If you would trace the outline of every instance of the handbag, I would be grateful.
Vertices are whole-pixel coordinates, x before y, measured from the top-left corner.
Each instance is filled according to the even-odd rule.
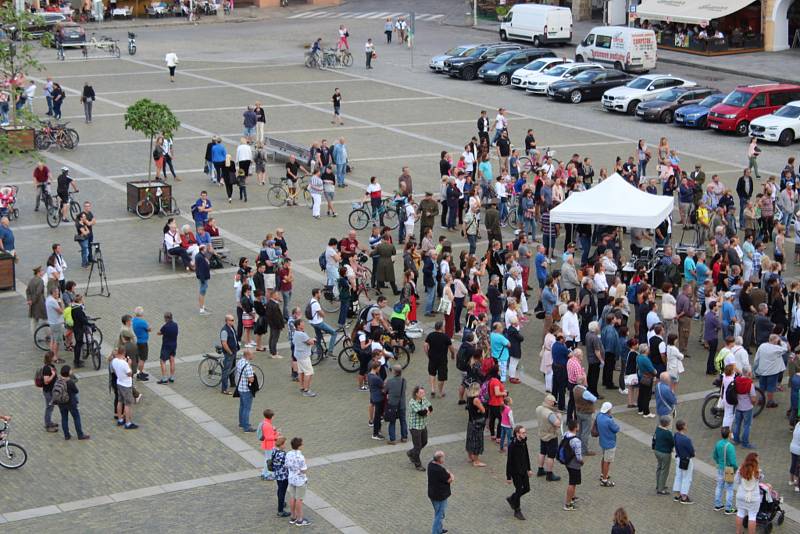
[[[725,483],[730,484],[734,483],[735,475],[734,467],[725,465],[726,463],[726,456],[728,444],[726,443],[724,447],[723,454],[723,478]]]
[[[689,465],[691,458],[687,457],[680,457],[678,465],[679,469],[683,470],[687,470],[689,467]]]
[[[597,438],[595,437],[599,437],[599,431],[597,427],[597,422],[596,417],[592,424],[590,431],[591,436]]]
[[[248,383],[248,387],[253,397],[255,397],[257,392],[261,390],[261,384],[259,383],[257,374],[253,373],[253,380],[249,385]]]
[[[245,312],[242,316],[242,324],[244,328],[253,328],[255,322],[253,316],[250,314]]]
[[[645,372],[642,377],[639,383],[642,385],[647,386],[651,386],[653,383],[654,377],[655,375],[651,373],[647,372]]]
[[[452,307],[452,301],[445,298],[441,298],[438,306],[437,311],[445,315],[449,315],[451,311]]]
[[[639,382],[638,380],[638,376],[636,373],[632,373],[634,374],[625,375],[624,380],[624,384],[627,386],[638,386]]]
[[[236,384],[236,387],[234,391],[232,397],[236,398],[240,397],[239,389],[239,385],[240,385],[243,373],[240,373],[239,379],[238,380]]]

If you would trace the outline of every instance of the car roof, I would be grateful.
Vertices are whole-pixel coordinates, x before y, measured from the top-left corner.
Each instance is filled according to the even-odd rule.
[[[756,93],[768,91],[785,90],[800,90],[800,85],[775,83],[771,83],[769,84],[761,84],[741,85],[736,87],[736,90],[747,92]]]
[[[795,100],[797,101],[792,101],[785,104],[787,106],[800,107],[800,100]]]
[[[675,76],[671,74],[644,74],[637,77],[652,80],[668,78],[669,79],[679,79],[685,81],[684,79]]]

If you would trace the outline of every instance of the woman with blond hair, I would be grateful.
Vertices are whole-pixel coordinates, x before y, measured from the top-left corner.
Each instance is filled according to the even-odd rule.
[[[629,519],[627,514],[624,508],[620,507],[614,513],[612,529],[610,534],[635,534],[635,527]]]

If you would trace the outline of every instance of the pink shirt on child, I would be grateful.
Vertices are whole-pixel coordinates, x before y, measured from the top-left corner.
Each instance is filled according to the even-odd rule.
[[[514,426],[513,412],[510,406],[505,405],[502,412],[501,419],[501,426],[511,428]]]

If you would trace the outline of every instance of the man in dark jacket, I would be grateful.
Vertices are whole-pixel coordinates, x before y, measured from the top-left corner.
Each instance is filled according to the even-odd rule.
[[[758,312],[754,322],[754,327],[755,331],[754,340],[757,347],[764,343],[768,342],[775,326],[769,316],[769,306],[765,303],[760,303],[757,308]]]
[[[271,357],[275,359],[279,359],[283,357],[277,354],[277,346],[280,334],[286,323],[284,317],[282,309],[282,296],[280,292],[276,291],[272,291],[269,299],[265,306],[265,319],[266,323],[269,328],[269,335],[268,344]]]
[[[479,139],[483,140],[485,138],[489,142],[489,121],[486,110],[482,110],[479,117],[477,121],[477,127]]]
[[[753,180],[749,168],[743,170],[743,175],[738,179],[736,189],[739,201],[739,228],[744,228],[744,209],[747,202],[751,199],[753,192]]]
[[[434,316],[433,310],[436,294],[436,279],[437,263],[436,265],[437,254],[434,248],[423,258],[423,285],[425,289],[426,298],[425,307],[425,316],[430,317]]]
[[[499,212],[497,208],[496,201],[492,198],[488,203],[484,216],[484,221],[487,232],[487,236],[490,241],[494,240],[502,243],[502,237]]]
[[[441,534],[446,531],[443,527],[443,523],[447,506],[447,501],[451,494],[451,485],[454,480],[454,476],[444,467],[445,453],[439,450],[434,453],[432,461],[428,465],[427,471],[428,479],[428,496],[431,501],[435,513],[432,528],[432,534]]]
[[[531,467],[527,445],[527,432],[524,426],[520,425],[514,429],[513,439],[508,447],[506,474],[507,482],[514,484],[515,492],[505,499],[514,511],[514,517],[520,520],[526,520],[520,509],[520,500],[522,496],[530,492],[530,487],[529,478],[533,475]]]
[[[199,305],[199,313],[204,316],[208,313],[205,308],[205,297],[208,286],[208,282],[211,277],[210,268],[206,255],[206,246],[200,246],[198,252],[195,257],[195,273],[199,283],[199,295],[198,299]]]
[[[433,228],[436,216],[439,214],[439,205],[433,198],[432,193],[426,191],[424,198],[420,203],[418,212],[420,217],[421,224],[420,235],[420,241],[421,243],[428,228]]]

